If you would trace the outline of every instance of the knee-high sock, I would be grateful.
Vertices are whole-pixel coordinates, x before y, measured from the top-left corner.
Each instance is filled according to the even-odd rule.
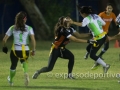
[[[15,76],[16,72],[16,70],[10,70],[10,82],[13,82],[13,77]]]
[[[22,65],[24,73],[27,73],[28,71],[28,63],[27,62],[23,62]]]
[[[104,67],[106,67],[106,63],[100,58],[98,58],[96,62],[100,64]]]

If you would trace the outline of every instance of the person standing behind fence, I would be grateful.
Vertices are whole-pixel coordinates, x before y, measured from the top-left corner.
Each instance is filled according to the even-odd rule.
[[[27,86],[29,82],[28,67],[27,58],[28,60],[29,54],[29,50],[30,52],[29,45],[29,36],[30,36],[32,44],[32,48],[31,46],[32,51],[30,53],[31,55],[35,55],[36,42],[35,39],[33,29],[31,26],[26,25],[27,18],[27,14],[24,12],[22,11],[18,13],[17,14],[15,18],[15,24],[10,27],[6,33],[6,34],[3,39],[3,46],[2,51],[7,54],[8,50],[6,43],[8,39],[12,34],[13,36],[13,42],[12,49],[10,53],[11,66],[10,67],[10,74],[7,79],[8,79],[8,81],[11,87],[12,85],[13,87],[13,79],[16,73],[16,69],[18,61],[20,61],[22,65],[24,71],[25,83],[23,83]]]

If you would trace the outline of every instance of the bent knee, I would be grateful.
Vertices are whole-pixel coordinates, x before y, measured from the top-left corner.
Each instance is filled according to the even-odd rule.
[[[94,54],[90,54],[90,58],[93,59],[95,58],[95,55]]]
[[[50,69],[48,66],[47,70],[48,72],[53,70],[52,66]]]

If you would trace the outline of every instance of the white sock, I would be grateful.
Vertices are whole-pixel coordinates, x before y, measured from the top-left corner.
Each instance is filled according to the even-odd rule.
[[[100,58],[98,58],[96,62],[100,64],[104,67],[106,67],[106,63]]]

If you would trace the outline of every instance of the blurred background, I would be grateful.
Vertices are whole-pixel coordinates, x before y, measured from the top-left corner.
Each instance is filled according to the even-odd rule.
[[[80,16],[78,11],[76,5],[81,4],[81,6],[92,6],[96,14],[98,14],[106,9],[106,4],[108,3],[112,3],[114,8],[113,11],[116,15],[116,16],[119,14],[120,10],[120,0],[0,0],[0,37],[2,38],[10,26],[14,24],[14,20],[15,16],[19,11],[23,11],[27,12],[28,17],[27,24],[33,27],[35,34],[37,40],[41,39],[44,40],[52,40],[54,37],[54,32],[53,34],[54,27],[57,22],[59,17],[64,16],[70,16],[73,20],[81,22],[83,18]],[[109,29],[109,35],[114,35],[118,33],[118,31],[116,28],[114,23],[112,22]],[[88,33],[89,31],[90,30],[86,27],[79,27],[75,26],[76,30],[80,32],[81,33]]]

